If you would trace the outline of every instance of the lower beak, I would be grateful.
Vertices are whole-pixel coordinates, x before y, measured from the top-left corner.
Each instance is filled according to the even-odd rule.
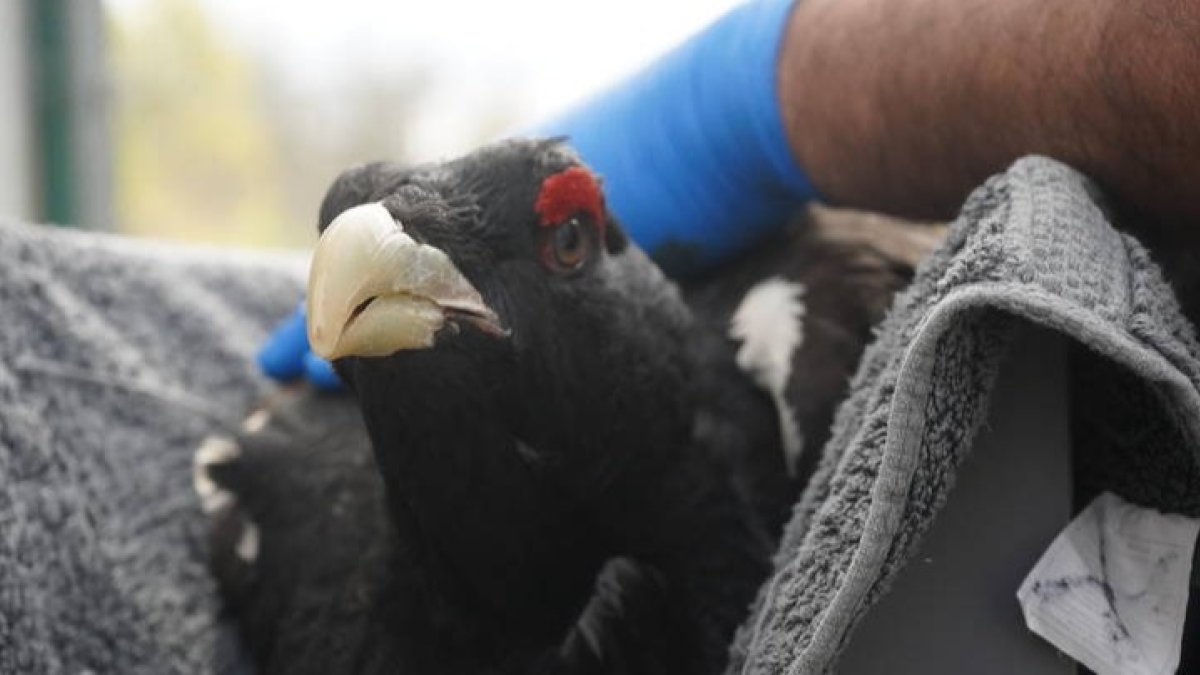
[[[309,278],[307,303],[308,333],[313,352],[328,360],[349,356],[385,356],[401,350],[429,348],[434,344],[436,334],[448,320],[464,320],[491,334],[504,335],[497,316],[442,250],[415,241],[380,203],[356,206],[340,214],[324,231],[314,253]]]

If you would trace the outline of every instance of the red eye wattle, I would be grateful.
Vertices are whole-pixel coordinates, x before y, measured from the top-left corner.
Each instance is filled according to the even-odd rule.
[[[546,226],[553,226],[563,223],[573,216],[586,215],[596,227],[603,227],[604,219],[603,197],[599,186],[594,176],[587,170],[578,166],[573,166],[544,179],[535,203],[535,210],[539,217],[539,224]]]
[[[550,270],[561,273],[568,273],[581,269],[604,239],[605,224],[603,198],[597,180],[588,170],[578,166],[574,166],[549,176],[543,180],[535,205],[541,228],[539,250],[542,264]]]

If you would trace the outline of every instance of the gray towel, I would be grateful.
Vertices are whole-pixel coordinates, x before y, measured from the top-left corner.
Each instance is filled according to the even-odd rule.
[[[1072,376],[1090,378],[1094,386],[1081,406],[1093,419],[1106,420],[1105,447],[1090,448],[1082,459],[1086,480],[1143,505],[1200,516],[1200,352],[1192,330],[1143,246],[1110,227],[1092,184],[1065,165],[1043,158],[1026,158],[980,188],[971,196],[944,245],[919,271],[911,287],[898,298],[877,339],[864,356],[814,478],[797,507],[776,560],[776,570],[735,642],[729,673],[764,675],[829,672],[854,627],[904,564],[937,513],[987,411],[989,394],[1010,335],[1024,322],[1034,322],[1067,335],[1086,348],[1085,371]]]
[[[249,360],[270,325],[291,310],[301,293],[302,270],[296,259],[153,245],[110,237],[0,223],[0,614],[0,673],[230,673],[244,668],[204,564],[203,519],[189,484],[191,452],[203,435],[233,424],[265,386]],[[732,672],[819,672],[831,667],[850,630],[900,566],[936,512],[980,420],[1008,333],[1021,320],[1030,319],[1070,334],[1122,369],[1096,367],[1097,409],[1111,426],[1139,421],[1141,454],[1116,441],[1097,450],[1092,479],[1132,499],[1190,513],[1199,512],[1195,458],[1200,411],[1196,346],[1168,291],[1138,244],[1109,228],[1085,179],[1053,161],[1029,158],[972,196],[950,239],[899,301],[859,371],[817,475],[788,529],[777,571],[736,645]],[[1153,484],[1169,474],[1169,490]]]
[[[240,661],[230,629],[218,624],[219,602],[206,566],[203,544],[204,521],[190,484],[191,454],[204,435],[239,422],[254,397],[267,386],[257,375],[251,356],[272,324],[293,309],[302,291],[303,261],[151,244],[115,237],[0,223],[0,674],[97,673],[163,675],[174,673],[235,672]]]

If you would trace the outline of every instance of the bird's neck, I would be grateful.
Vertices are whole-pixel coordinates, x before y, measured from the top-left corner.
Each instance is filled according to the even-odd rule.
[[[572,522],[570,507],[539,482],[487,397],[457,396],[440,400],[430,391],[421,401],[390,393],[391,406],[365,409],[377,461],[384,477],[390,516],[401,533],[401,541],[414,547],[413,555],[441,600],[477,616],[491,616],[499,624],[518,624],[534,634],[530,639],[558,638],[586,600],[602,557]]]

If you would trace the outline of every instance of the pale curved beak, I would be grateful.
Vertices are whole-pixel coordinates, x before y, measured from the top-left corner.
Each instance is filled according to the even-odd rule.
[[[349,356],[386,356],[401,350],[433,347],[436,334],[450,320],[464,320],[491,334],[505,334],[496,315],[484,302],[478,291],[471,285],[442,250],[415,241],[380,203],[356,206],[340,214],[324,231],[315,250],[310,271],[307,301],[308,336],[313,352],[328,360]]]

